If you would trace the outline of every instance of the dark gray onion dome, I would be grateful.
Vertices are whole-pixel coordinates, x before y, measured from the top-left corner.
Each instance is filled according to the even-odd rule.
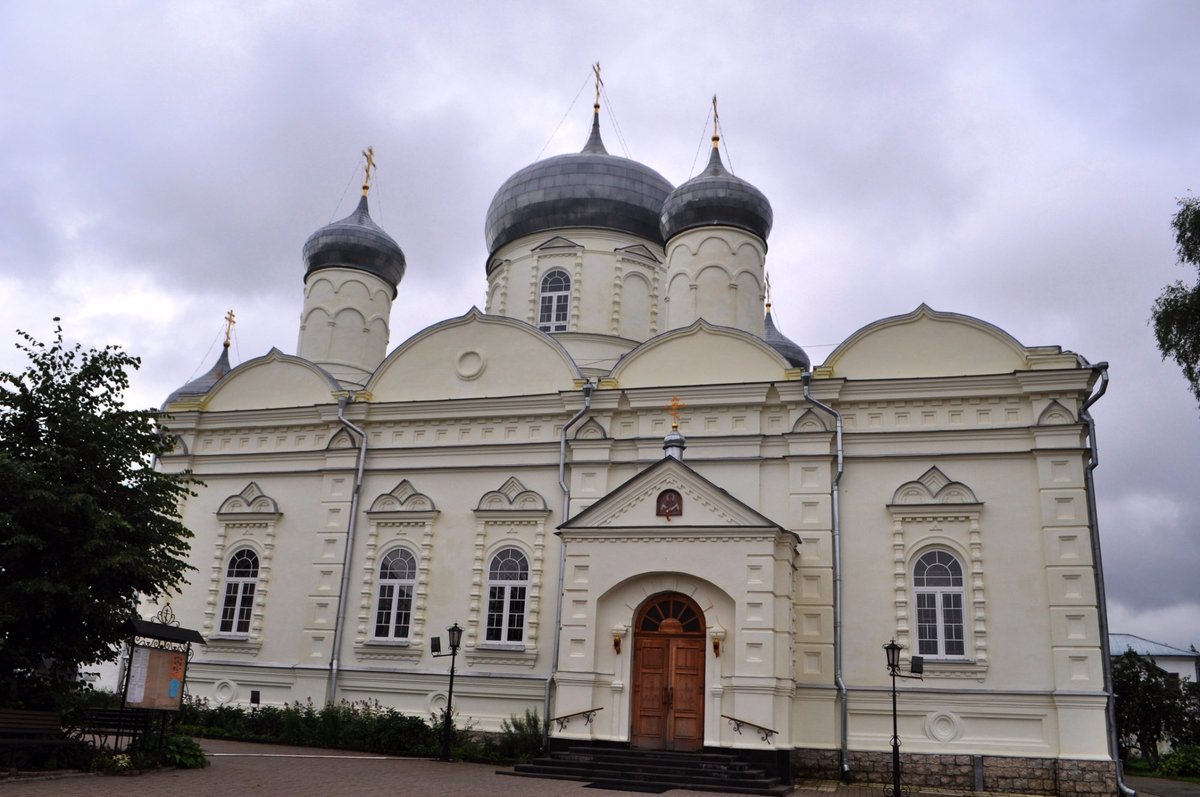
[[[172,402],[186,398],[197,398],[207,394],[217,382],[231,370],[229,359],[229,346],[225,345],[218,360],[209,371],[184,385],[170,394],[162,406],[163,410]]]
[[[661,210],[661,232],[664,240],[668,241],[676,235],[687,230],[704,226],[728,226],[744,230],[758,236],[765,244],[773,223],[773,211],[765,195],[754,186],[728,172],[723,165],[718,148],[714,145],[709,163],[703,172],[682,184],[671,193]]]
[[[551,157],[528,166],[513,174],[497,191],[487,211],[485,230],[490,259],[503,246],[525,235],[562,228],[594,228],[621,231],[661,245],[659,218],[663,203],[674,187],[654,170],[633,160],[608,154],[600,138],[598,110],[594,115],[590,136],[582,152]]]
[[[406,267],[405,255],[395,241],[369,217],[366,194],[364,195],[353,213],[347,217],[319,229],[308,238],[303,247],[306,275],[323,268],[344,267],[366,271],[384,279],[395,289],[403,277]]]
[[[763,340],[787,360],[792,367],[807,371],[811,369],[811,362],[809,357],[803,349],[780,332],[774,322],[768,306],[764,321],[765,330]]]

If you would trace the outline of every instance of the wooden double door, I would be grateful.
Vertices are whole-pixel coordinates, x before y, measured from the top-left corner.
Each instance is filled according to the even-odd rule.
[[[652,597],[640,610],[634,629],[632,745],[639,748],[694,751],[703,747],[705,644],[703,615],[691,599],[675,592]]]

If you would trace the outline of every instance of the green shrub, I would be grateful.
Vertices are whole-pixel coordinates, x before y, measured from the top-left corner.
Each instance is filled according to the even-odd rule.
[[[161,756],[163,764],[181,769],[202,768],[208,765],[209,761],[201,746],[193,739],[187,736],[177,735],[170,735],[164,739]]]
[[[1200,776],[1200,745],[1191,745],[1179,748],[1164,756],[1155,774],[1167,777],[1195,777]]]
[[[545,728],[536,710],[527,709],[522,717],[514,715],[508,720],[502,721],[501,732],[493,741],[492,745],[495,756],[500,759],[527,762],[542,754]]]

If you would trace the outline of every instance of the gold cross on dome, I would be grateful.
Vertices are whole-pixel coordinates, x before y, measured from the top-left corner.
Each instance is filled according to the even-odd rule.
[[[678,396],[673,396],[670,405],[667,406],[673,419],[672,429],[678,430],[679,426],[679,411],[686,408],[688,406],[683,402],[681,402]]]
[[[603,83],[601,76],[601,67],[599,62],[595,62],[592,67],[595,78],[595,106],[598,110],[600,103],[600,96]]]
[[[226,325],[224,344],[224,347],[228,348],[231,344],[231,335],[232,329],[236,321],[234,312],[231,308],[226,314],[224,318]]]
[[[372,169],[376,166],[373,153],[373,147],[370,146],[362,152],[365,159],[365,173],[363,187],[363,195],[365,196],[369,193]]]

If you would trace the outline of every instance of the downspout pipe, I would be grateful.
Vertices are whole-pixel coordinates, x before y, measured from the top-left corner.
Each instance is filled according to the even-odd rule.
[[[840,723],[840,748],[839,767],[842,780],[848,782],[850,774],[848,751],[848,691],[844,680],[843,663],[843,625],[842,614],[843,596],[841,552],[840,485],[844,472],[843,416],[832,407],[813,397],[810,392],[811,371],[806,370],[802,377],[803,395],[806,400],[835,417],[836,469],[831,491],[832,511],[832,562],[834,589],[834,679],[839,697]]]
[[[565,543],[560,538],[554,632],[550,672],[545,683],[543,704],[543,738],[547,741],[549,733],[550,708],[552,685],[557,674],[561,640],[561,630],[563,595],[565,580]],[[563,495],[561,522],[565,523],[569,517],[570,490],[566,480],[566,461],[568,432],[590,409],[591,397],[596,385],[589,379],[583,385],[583,406],[563,427],[560,434],[560,445],[558,469],[558,483]]]
[[[1084,470],[1085,489],[1089,521],[1090,539],[1097,599],[1098,620],[1103,674],[1103,686],[1106,699],[1106,720],[1109,752],[1116,769],[1117,794],[1126,797],[1133,797],[1138,793],[1124,782],[1122,765],[1120,760],[1112,672],[1112,662],[1107,611],[1107,604],[1093,472],[1099,464],[1098,447],[1094,420],[1088,410],[1106,393],[1109,380],[1107,362],[1092,364],[1080,356],[1081,365],[1098,373],[1100,386],[1082,405],[1079,415],[1086,425],[1090,458]]]
[[[343,570],[337,597],[337,609],[334,616],[334,634],[330,661],[325,703],[329,705],[335,703],[342,641],[344,636],[344,627],[343,616],[345,611],[344,600],[348,591],[351,568],[351,559],[354,548],[361,485],[363,480],[368,439],[364,431],[345,418],[345,409],[350,399],[346,395],[339,398],[337,419],[342,426],[359,439],[359,446],[356,473],[352,489],[350,512],[343,555]]]

